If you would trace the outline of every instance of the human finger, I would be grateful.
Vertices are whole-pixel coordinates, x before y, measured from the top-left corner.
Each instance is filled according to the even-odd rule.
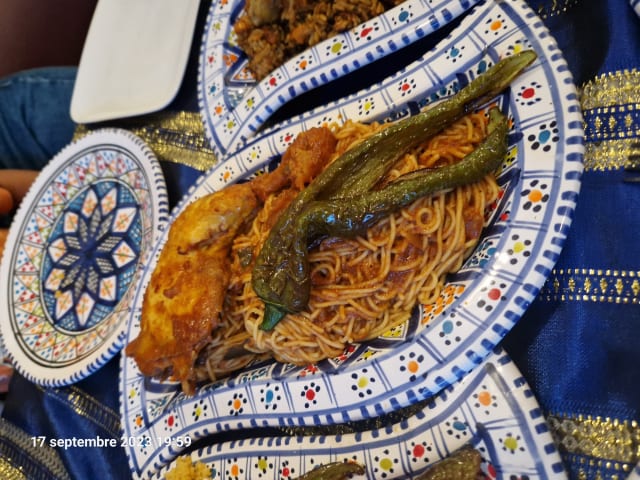
[[[6,214],[12,211],[14,207],[14,201],[13,196],[10,191],[4,188],[0,187],[0,214]]]
[[[9,191],[13,197],[14,202],[19,203],[26,194],[34,180],[35,180],[39,172],[34,170],[28,170],[8,169],[0,171],[0,188],[3,188]]]
[[[9,365],[0,363],[0,393],[5,393],[8,391],[11,378],[13,372],[13,368]]]
[[[3,228],[1,229],[0,230],[0,258],[1,260],[2,256],[7,239],[8,235],[8,229],[4,228]]]

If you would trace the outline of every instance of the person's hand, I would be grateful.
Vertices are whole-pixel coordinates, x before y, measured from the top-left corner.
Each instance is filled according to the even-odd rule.
[[[13,197],[10,191],[4,188],[0,188],[0,214],[7,214],[14,208],[14,204]]]
[[[20,203],[38,174],[38,171],[28,170],[0,170],[0,215],[6,215],[13,211]],[[0,229],[0,259],[2,255],[8,234],[8,229]]]

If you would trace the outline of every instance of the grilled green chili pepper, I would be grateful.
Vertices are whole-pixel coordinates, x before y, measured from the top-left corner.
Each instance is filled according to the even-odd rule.
[[[357,170],[356,174],[345,176],[338,189],[325,189],[324,198],[343,198],[357,195],[372,188],[388,170],[405,152],[438,133],[446,127],[495,96],[507,87],[522,70],[536,59],[535,51],[527,50],[503,60],[475,79],[456,94],[427,110],[398,122],[379,132],[344,154],[345,160],[351,162],[354,158],[359,160],[354,165]]]
[[[448,457],[435,464],[423,474],[413,480],[476,480],[477,476],[480,471],[481,457],[478,451],[470,447],[464,447],[454,453]]]
[[[297,480],[340,480],[347,479],[349,475],[362,475],[366,472],[363,466],[354,462],[334,462],[328,464],[322,465],[297,478]]]
[[[298,234],[292,239],[289,263],[298,271],[308,275],[308,242],[320,236],[327,235],[348,238],[364,234],[366,230],[381,219],[426,195],[476,181],[497,168],[507,152],[507,138],[508,126],[507,119],[496,107],[490,110],[487,138],[474,151],[455,164],[435,169],[425,169],[412,172],[397,179],[379,190],[372,190],[350,199],[315,200],[307,204],[295,219],[295,230]],[[271,330],[283,316],[281,310],[267,304],[261,328],[265,330]]]
[[[365,234],[368,228],[383,218],[422,197],[433,193],[477,181],[498,167],[507,152],[507,138],[508,126],[506,117],[496,108],[490,110],[489,133],[485,140],[471,153],[464,157],[460,162],[439,168],[419,170],[403,176],[381,189],[367,192],[346,202],[342,200],[315,201],[308,205],[298,218],[298,230],[305,238],[312,238],[321,235],[326,235],[347,238]]]
[[[334,161],[304,189],[281,215],[272,229],[259,254],[252,272],[252,285],[256,294],[266,303],[262,329],[272,328],[286,313],[300,311],[307,306],[310,289],[307,256],[309,238],[304,231],[299,230],[299,217],[308,206],[318,200],[352,199],[371,190],[402,154],[430,136],[434,135],[478,105],[500,92],[527,66],[537,57],[534,51],[524,51],[501,61],[471,82],[454,96],[419,114],[401,121],[374,135]]]

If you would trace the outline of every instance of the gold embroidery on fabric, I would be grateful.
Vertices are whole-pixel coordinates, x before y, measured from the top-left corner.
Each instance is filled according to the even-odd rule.
[[[618,108],[624,112],[630,105],[637,110],[640,99],[640,93],[637,89],[640,84],[640,72],[636,69],[607,73],[595,78],[582,86],[580,90],[582,108],[585,110],[602,109],[607,113],[613,113]],[[606,108],[612,108],[612,110],[606,112]]]
[[[543,20],[550,17],[559,15],[567,11],[571,8],[578,4],[578,0],[553,0],[545,5],[540,5],[536,12]]]
[[[0,476],[3,480],[43,478],[43,474],[48,474],[46,478],[50,477],[62,480],[70,479],[56,450],[50,447],[46,438],[32,437],[19,428],[0,417]]]
[[[77,414],[87,419],[104,430],[113,438],[120,439],[121,427],[119,414],[111,409],[102,404],[82,390],[74,386],[63,388],[52,388],[44,389],[40,387],[46,394],[64,403]]]
[[[582,455],[595,458],[581,460],[582,463],[587,462],[582,468],[615,470],[625,474],[629,472],[640,459],[640,429],[637,421],[621,421],[614,419],[579,415],[575,416],[552,414],[547,417],[548,424],[560,451],[566,455]],[[584,478],[594,478],[585,476]]]
[[[638,138],[640,138],[640,71],[635,69],[615,72],[602,75],[584,84],[579,92],[581,105],[585,119],[585,136],[587,140],[584,157],[586,170],[609,171],[624,168],[629,161],[630,156],[638,152]]]
[[[600,302],[620,304],[640,304],[640,271],[629,271],[602,269],[576,268],[574,269],[554,269],[540,292],[540,297],[549,301],[557,301]]]
[[[142,139],[154,153],[159,160],[179,163],[201,171],[205,171],[217,163],[217,159],[205,135],[204,127],[198,113],[194,112],[181,111],[179,112],[168,112],[131,119],[120,120],[112,125],[100,125],[100,127],[109,126],[127,129]],[[99,126],[78,125],[75,134],[76,139]]]
[[[607,141],[585,144],[584,164],[585,170],[600,171],[611,171],[621,169],[625,167],[629,161],[629,157],[638,150],[636,144],[638,140],[626,139],[623,140]]]
[[[204,133],[204,127],[197,113],[189,112],[179,112],[175,114],[164,115],[157,121],[139,128],[133,128],[132,132],[142,138],[154,152],[159,160],[163,160],[180,163],[202,171],[205,171],[217,163],[216,157],[207,140]]]
[[[624,105],[620,106],[597,107],[588,113],[593,116],[593,122],[588,126],[587,132],[591,138],[597,140],[620,139],[634,136],[637,132],[638,128],[636,118],[638,110],[638,105]]]
[[[4,458],[0,457],[0,477],[4,480],[28,480],[25,474],[18,468],[12,465],[10,461]]]

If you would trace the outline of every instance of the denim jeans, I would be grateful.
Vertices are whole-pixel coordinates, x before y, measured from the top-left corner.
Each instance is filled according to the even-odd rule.
[[[4,78],[0,79],[0,169],[41,169],[59,150],[70,142],[73,136],[75,125],[70,116],[70,105],[77,67],[44,67],[20,72]]]

